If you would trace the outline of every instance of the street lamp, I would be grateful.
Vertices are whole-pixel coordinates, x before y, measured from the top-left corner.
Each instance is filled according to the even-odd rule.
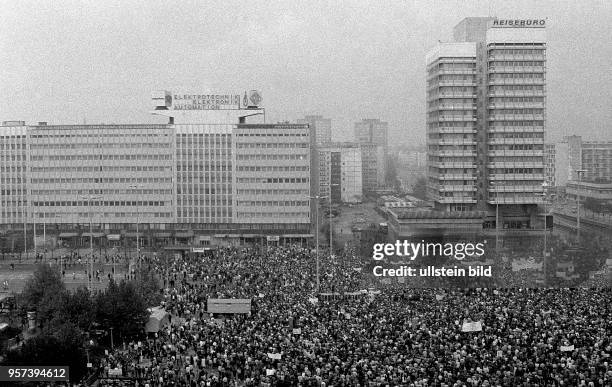
[[[89,283],[89,289],[91,293],[93,289],[92,283],[93,285],[93,242],[92,221],[92,217],[91,200],[101,199],[101,196],[86,195],[88,196],[81,196],[82,199],[86,199],[88,204],[89,223],[90,227],[90,272],[88,281]]]
[[[496,252],[498,255],[499,251],[499,191],[496,190],[495,194],[496,214],[496,228],[495,232],[496,244]],[[494,188],[498,188],[500,186],[494,181],[490,183]]]
[[[319,250],[319,212],[318,214],[319,199],[327,198],[327,196],[316,195],[314,196],[308,196],[309,199],[316,199],[315,206],[316,230],[315,228],[316,250],[316,292],[318,293],[320,289],[320,273]]]
[[[580,191],[581,187],[582,173],[584,173],[588,171],[584,169],[578,169],[574,171],[578,173],[578,181],[579,183],[577,189],[577,241],[579,245],[580,243]]]
[[[140,253],[139,234],[139,201],[137,201],[136,210],[137,215],[136,218],[136,248],[138,264],[138,265],[140,269],[140,256],[139,251]],[[135,190],[139,188],[142,188],[142,185],[136,185],[134,184],[127,187]]]

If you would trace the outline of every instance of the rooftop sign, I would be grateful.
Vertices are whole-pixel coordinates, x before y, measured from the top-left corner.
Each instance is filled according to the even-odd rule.
[[[494,28],[545,28],[546,23],[546,19],[494,19],[491,26]]]
[[[252,90],[248,92],[244,91],[244,96],[238,93],[216,94],[207,92],[194,94],[178,93],[173,93],[169,91],[155,91],[152,95],[155,110],[207,110],[238,109],[253,108],[258,107],[262,100],[261,94],[257,90]]]

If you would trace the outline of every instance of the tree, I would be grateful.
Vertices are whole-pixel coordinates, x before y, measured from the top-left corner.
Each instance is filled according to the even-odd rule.
[[[27,340],[20,349],[8,353],[4,365],[26,365],[33,366],[37,365],[52,366],[67,366],[70,368],[69,377],[72,382],[77,382],[82,379],[86,371],[84,359],[85,358],[84,341],[83,336],[76,326],[69,324],[65,324],[58,329],[53,335],[45,334]]]
[[[64,298],[66,295],[66,289],[59,272],[47,264],[41,264],[36,266],[33,275],[27,281],[21,296],[21,302],[20,302],[22,314],[29,311],[36,311],[38,320],[43,324],[52,320],[64,304]]]
[[[420,199],[425,200],[427,199],[427,194],[426,190],[427,182],[426,178],[424,176],[420,176],[416,181],[413,186],[413,196],[414,196]]]
[[[102,329],[109,330],[112,328],[117,335],[122,339],[126,339],[138,337],[143,331],[144,326],[150,314],[147,310],[147,305],[145,300],[142,296],[136,289],[133,282],[122,281],[117,285],[112,279],[107,289],[96,297],[96,319],[101,325]]]

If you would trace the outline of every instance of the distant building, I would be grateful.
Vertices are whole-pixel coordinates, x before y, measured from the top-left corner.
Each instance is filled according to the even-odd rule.
[[[358,144],[352,143],[329,143],[318,146],[319,160],[319,191],[322,196],[327,196],[331,193],[332,203],[360,203],[363,199],[362,172],[362,157],[361,148]]]
[[[612,141],[583,141],[581,136],[565,136],[561,141],[554,144],[554,161],[555,185],[559,187],[565,186],[572,181],[576,182],[580,180],[590,182],[612,182]],[[580,170],[585,171],[579,176]]]
[[[383,187],[385,184],[385,178],[386,168],[384,147],[373,143],[360,143],[362,162],[362,181],[364,194],[375,191],[379,187]]]
[[[545,176],[545,180],[546,184],[550,187],[556,187],[556,172],[555,167],[556,167],[555,163],[556,157],[556,144],[552,143],[544,144],[544,154]]]
[[[309,124],[310,126],[313,137],[316,144],[330,143],[332,140],[331,119],[327,119],[320,115],[308,115],[303,119],[298,119],[297,122],[299,124]]]
[[[375,119],[363,119],[362,121],[355,123],[354,132],[354,140],[362,146],[362,159],[364,163],[363,171],[364,173],[364,191],[371,191],[379,187],[385,186],[389,153],[388,148],[388,123]]]

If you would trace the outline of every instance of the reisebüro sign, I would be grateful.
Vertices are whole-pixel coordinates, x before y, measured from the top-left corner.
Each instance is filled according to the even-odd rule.
[[[492,27],[511,28],[544,28],[546,24],[546,19],[497,19],[493,20]]]

